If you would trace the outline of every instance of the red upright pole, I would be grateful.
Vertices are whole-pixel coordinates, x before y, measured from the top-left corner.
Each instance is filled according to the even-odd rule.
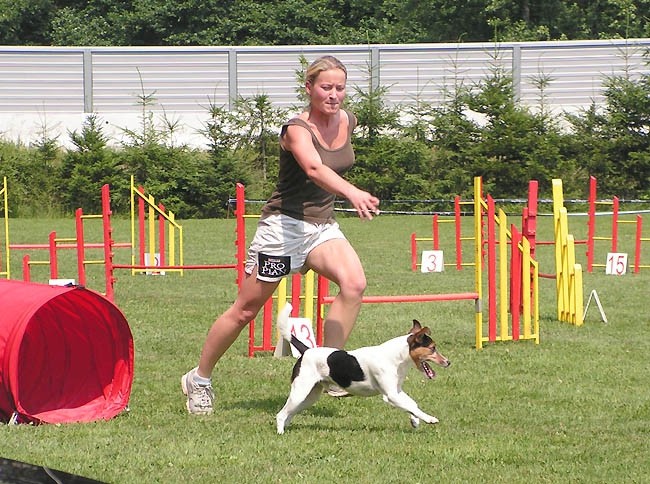
[[[30,282],[31,277],[30,276],[30,268],[29,261],[30,259],[29,254],[25,254],[27,255],[24,255],[22,260],[23,276],[23,281],[26,282]]]
[[[105,272],[105,295],[110,301],[114,301],[114,284],[115,280],[114,276],[113,259],[113,246],[114,242],[112,238],[112,228],[110,218],[112,214],[110,206],[110,189],[108,184],[102,185],[102,220],[103,228]]]
[[[139,262],[140,265],[145,265],[145,247],[146,243],[145,234],[145,205],[144,200],[141,195],[138,198],[138,220],[139,240],[138,244]],[[144,187],[138,187],[138,192],[144,196]]]
[[[166,238],[165,235],[165,219],[163,215],[159,214],[158,218],[159,232],[159,266],[166,266],[165,249]],[[165,208],[163,204],[159,204],[158,207],[161,213],[165,213]]]
[[[243,184],[237,182],[236,189],[236,205],[235,209],[236,217],[236,239],[235,243],[236,247],[236,260],[237,264],[236,279],[237,286],[240,287],[244,277],[244,269],[246,253],[246,246],[245,211],[245,189]]]
[[[488,312],[489,316],[488,337],[490,342],[496,341],[496,322],[497,318],[496,295],[496,245],[495,222],[495,204],[493,198],[488,193],[487,197],[488,205],[487,217],[488,241],[487,259],[488,257],[488,279],[490,283],[488,285]]]
[[[538,199],[538,180],[531,180],[529,183],[529,188],[527,205],[524,209],[523,213],[522,228],[523,235],[530,241],[531,257],[535,259],[536,237],[537,207]]]
[[[292,310],[291,317],[298,317],[300,313],[300,308],[301,300],[300,302],[301,287],[302,279],[301,274],[297,273],[292,275],[291,280],[291,298]]]
[[[636,222],[636,237],[635,264],[635,268],[633,272],[638,273],[640,269],[641,248],[642,236],[642,215],[637,215]]]
[[[56,242],[56,232],[52,231],[49,235],[49,247],[50,269],[50,278],[54,279],[58,278],[58,262]]]
[[[462,252],[461,229],[461,221],[460,200],[460,196],[456,195],[454,199],[455,223],[456,254],[456,266],[457,270],[462,270]]]
[[[414,273],[417,269],[417,247],[416,234],[413,232],[411,235],[411,269]]]
[[[522,265],[522,256],[518,247],[522,237],[521,236],[514,225],[511,225],[511,251],[510,274],[510,307],[512,326],[512,337],[515,341],[519,339],[519,328],[522,294],[522,276],[523,272]]]
[[[433,248],[435,250],[439,250],[439,233],[438,218],[438,214],[434,214],[432,221]]]
[[[272,338],[272,329],[273,307],[273,298],[269,298],[264,305],[263,327],[262,328],[263,335],[262,336],[262,350],[269,350],[273,349]]]
[[[318,346],[322,346],[323,342],[324,330],[323,311],[325,298],[328,296],[329,290],[329,283],[328,279],[321,275],[317,275],[317,294],[316,317],[316,338]]]
[[[593,270],[594,250],[595,227],[596,197],[596,178],[590,175],[589,203],[588,216],[588,220],[587,222],[588,226],[587,249],[586,256],[587,254],[587,270],[590,274]]]
[[[78,285],[82,286],[86,286],[85,259],[85,242],[82,216],[83,212],[81,208],[78,208],[75,213],[76,227],[77,258],[78,274]]]
[[[617,252],[618,227],[619,205],[619,201],[618,197],[613,197],[613,205],[612,228],[612,239],[611,252]]]

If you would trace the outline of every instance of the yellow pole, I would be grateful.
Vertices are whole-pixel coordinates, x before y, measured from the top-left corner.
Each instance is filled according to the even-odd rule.
[[[135,197],[136,193],[134,183],[134,178],[131,174],[130,181],[130,188],[131,198],[130,202],[131,220],[131,264],[133,267],[136,263],[136,237],[135,228],[136,224],[135,205]],[[135,275],[136,271],[135,269],[131,269],[131,274]]]
[[[584,323],[584,304],[583,281],[582,268],[580,264],[574,264],[575,282],[575,298],[576,316],[576,320],[575,324],[579,326]]]
[[[173,222],[175,217],[172,211],[170,211],[167,216],[167,218],[171,223],[168,224],[168,255],[169,265],[174,266],[176,261],[175,258],[175,227]]]
[[[562,272],[563,235],[561,230],[560,217],[560,212],[563,207],[563,198],[562,181],[559,179],[552,179],[553,205],[553,216],[554,224],[555,246],[555,260],[556,282],[557,310],[557,314],[558,320],[562,320],[563,309],[562,302],[562,290],[564,275]]]
[[[539,267],[536,261],[533,264],[534,271],[533,280],[533,295],[534,299],[533,306],[533,319],[535,339],[536,344],[539,344],[540,340],[539,335],[540,334],[539,327],[539,287],[538,283],[539,279]]]
[[[314,282],[315,278],[313,270],[309,270],[304,277],[305,284],[304,292],[305,290],[304,301],[304,317],[309,319],[313,323],[315,322],[314,315],[315,293],[315,284]]]
[[[562,245],[561,246],[561,266],[562,282],[560,288],[560,292],[558,300],[561,300],[560,321],[569,321],[568,316],[570,308],[569,294],[570,276],[570,269],[568,262],[568,221],[566,208],[562,207],[560,210],[560,228]]]
[[[8,210],[8,201],[7,184],[7,180],[6,175],[3,179],[3,196],[4,218],[5,242],[6,277],[9,280],[11,276],[10,265],[9,233]]]
[[[568,234],[567,237],[566,265],[569,276],[568,299],[568,322],[576,325],[576,300],[575,296],[576,292],[575,279],[575,251],[574,238],[572,234]]]

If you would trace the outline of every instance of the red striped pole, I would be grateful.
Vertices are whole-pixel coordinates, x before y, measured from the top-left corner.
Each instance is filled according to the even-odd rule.
[[[49,235],[49,249],[50,271],[50,278],[54,279],[58,278],[58,262],[56,242],[56,232],[52,231]]]
[[[416,234],[413,232],[411,235],[411,268],[414,273],[417,269],[417,245]]]
[[[82,286],[86,286],[86,277],[84,259],[85,261],[85,242],[83,224],[83,212],[81,208],[79,208],[75,211],[76,229],[77,259],[78,273],[78,284]]]
[[[462,250],[461,227],[461,223],[460,196],[456,195],[454,199],[455,225],[455,232],[456,254],[456,266],[457,270],[462,270]]]
[[[511,253],[510,276],[510,306],[512,331],[512,340],[519,340],[520,310],[521,306],[522,286],[521,282],[522,274],[522,255],[518,247],[521,242],[521,235],[512,223],[510,230],[511,230]]]
[[[488,248],[487,252],[488,274],[488,313],[489,317],[488,322],[488,338],[490,342],[496,341],[496,321],[497,317],[496,296],[496,247],[495,224],[495,204],[493,198],[488,193],[487,198],[488,208],[487,212]]]
[[[166,239],[165,234],[165,217],[161,214],[165,213],[165,208],[163,204],[159,204],[158,207],[160,211],[158,216],[159,240],[159,265],[164,266],[166,262],[165,253],[166,244],[165,246]],[[173,258],[172,253],[169,257]]]
[[[114,241],[112,238],[112,230],[110,218],[112,214],[110,206],[110,189],[108,184],[102,185],[102,217],[104,248],[104,262],[105,284],[105,295],[110,301],[114,301],[114,287],[115,279],[113,275],[114,268],[113,265],[113,254]]]
[[[641,215],[637,215],[636,222],[636,229],[635,244],[636,248],[635,253],[635,267],[634,272],[638,273],[640,269],[641,246],[642,238],[642,219]]]
[[[596,178],[590,175],[589,184],[589,199],[588,220],[587,222],[588,226],[587,249],[587,270],[590,274],[593,270],[594,250],[595,246],[594,242],[595,236],[595,223],[596,215],[595,217],[596,207]]]
[[[613,205],[612,228],[612,237],[611,252],[617,252],[618,232],[619,210],[619,201],[618,197],[613,197]]]

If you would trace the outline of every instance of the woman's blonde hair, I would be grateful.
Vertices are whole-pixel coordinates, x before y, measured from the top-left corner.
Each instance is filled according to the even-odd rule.
[[[313,83],[320,73],[332,69],[339,69],[344,72],[347,80],[347,70],[343,63],[333,56],[329,55],[324,55],[313,61],[309,66],[305,74],[305,82],[310,84]]]

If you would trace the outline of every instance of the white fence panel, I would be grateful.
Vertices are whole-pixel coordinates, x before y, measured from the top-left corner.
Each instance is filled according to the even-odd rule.
[[[593,103],[603,105],[604,81],[614,75],[629,75],[635,78],[650,71],[644,55],[650,47],[650,39],[548,42],[443,44],[227,47],[0,47],[0,136],[25,141],[46,133],[66,142],[68,131],[78,130],[89,113],[95,113],[105,120],[107,135],[112,136],[141,125],[143,99],[147,98],[149,111],[178,124],[179,142],[205,146],[206,140],[199,134],[209,116],[209,106],[232,108],[235,100],[265,94],[274,106],[291,110],[299,109],[297,73],[302,55],[309,61],[323,54],[333,54],[346,64],[348,71],[348,93],[353,96],[357,89],[367,91],[370,86],[386,88],[386,103],[396,106],[425,102],[439,107],[460,88],[476,88],[496,66],[513,77],[515,96],[523,105],[560,114],[589,107]]]

